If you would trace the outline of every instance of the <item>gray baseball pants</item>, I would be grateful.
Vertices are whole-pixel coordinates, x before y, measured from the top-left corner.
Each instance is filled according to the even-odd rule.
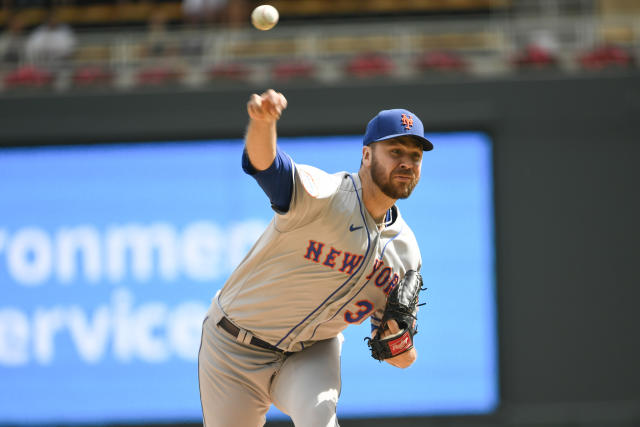
[[[342,342],[338,337],[318,342],[302,351],[289,355],[268,350],[238,341],[217,325],[223,314],[215,299],[204,322],[198,364],[201,402],[205,427],[257,427],[265,425],[267,411],[272,403],[283,412],[291,417],[296,427],[337,427],[336,408],[341,386],[340,369],[340,355]]]

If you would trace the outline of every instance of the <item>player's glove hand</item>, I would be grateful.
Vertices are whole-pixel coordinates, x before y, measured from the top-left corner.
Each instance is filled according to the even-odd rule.
[[[418,295],[422,287],[422,277],[416,270],[409,270],[389,295],[380,326],[373,338],[365,338],[374,359],[381,361],[401,354],[413,348],[413,337],[417,332],[417,317]],[[395,320],[400,331],[392,336],[382,337],[382,331],[389,320]]]

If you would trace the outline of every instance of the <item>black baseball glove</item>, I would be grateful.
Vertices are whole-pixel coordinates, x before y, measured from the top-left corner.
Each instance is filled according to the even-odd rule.
[[[408,270],[403,278],[391,292],[388,297],[387,302],[379,328],[373,338],[365,338],[370,349],[371,349],[372,357],[380,361],[399,355],[413,348],[413,337],[417,332],[417,317],[418,295],[422,287],[422,277],[416,270]],[[395,320],[399,326],[400,332],[390,337],[381,338],[381,333],[389,320]]]

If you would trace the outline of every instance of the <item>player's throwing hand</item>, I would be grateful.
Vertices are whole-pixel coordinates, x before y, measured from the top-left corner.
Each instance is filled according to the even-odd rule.
[[[287,100],[282,94],[271,89],[270,89],[260,95],[253,94],[247,104],[247,110],[250,117],[253,120],[265,122],[274,122],[279,119],[283,111],[287,106]]]

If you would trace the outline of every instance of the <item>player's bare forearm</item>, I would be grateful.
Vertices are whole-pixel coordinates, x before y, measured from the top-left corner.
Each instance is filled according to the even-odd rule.
[[[255,169],[261,171],[266,169],[272,164],[276,154],[276,121],[272,122],[258,121],[251,119],[249,123],[245,137],[245,146],[251,163]]]
[[[277,137],[276,124],[287,104],[286,98],[281,94],[271,89],[260,95],[253,94],[247,104],[247,109],[250,119],[245,138],[245,146],[251,163],[256,170],[265,170],[272,164],[276,153],[276,143]]]

